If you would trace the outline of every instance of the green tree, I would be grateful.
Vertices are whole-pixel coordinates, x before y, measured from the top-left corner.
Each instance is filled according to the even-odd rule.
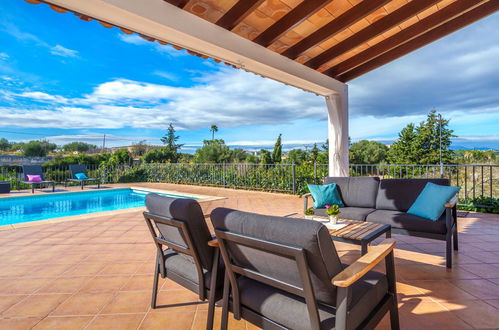
[[[131,162],[132,158],[128,150],[124,149],[119,149],[114,152],[110,157],[108,161],[108,163],[117,165],[118,164],[128,164]]]
[[[451,144],[451,138],[454,137],[453,130],[448,129],[448,120],[442,119],[442,121],[437,120],[436,110],[432,110],[428,115],[426,120],[420,123],[417,127],[413,124],[409,124],[399,133],[399,137],[397,141],[393,143],[388,152],[388,159],[390,163],[397,164],[439,164],[440,142],[440,127],[442,132],[442,163],[451,163],[453,154],[449,148]]]
[[[156,149],[152,149],[148,151],[142,156],[142,160],[146,163],[164,163],[168,162],[175,163],[177,162],[180,156],[180,154],[172,150],[168,147],[163,147],[165,148]]]
[[[214,124],[212,126],[211,124],[210,130],[212,133],[212,140],[214,140],[214,135],[217,131],[218,133],[218,126]]]
[[[57,147],[57,145],[53,143],[51,143],[47,141],[31,141],[23,145],[23,150],[22,148],[23,154],[24,156],[33,157],[44,157],[50,152],[54,151]]]
[[[301,149],[291,149],[287,154],[287,162],[293,164],[297,164],[297,165],[301,164],[305,161],[306,161],[308,156],[307,152]]]
[[[279,135],[275,143],[274,148],[272,154],[272,162],[275,163],[280,163],[282,158],[282,140],[281,138],[282,134],[279,134]]]
[[[310,153],[310,159],[313,163],[317,162],[317,161],[319,157],[319,150],[317,146],[317,143],[314,143],[314,145],[311,150]]]
[[[386,162],[386,157],[388,148],[385,144],[375,141],[361,140],[361,141],[354,143],[350,146],[350,162],[354,164],[378,164]]]
[[[248,153],[245,160],[246,163],[255,164],[259,163],[260,161],[258,157],[259,156],[253,155],[255,154],[250,154]]]
[[[86,152],[91,149],[95,149],[96,145],[89,144],[84,142],[72,142],[62,146],[63,151],[66,152]]]
[[[264,165],[272,164],[272,157],[271,153],[267,150],[263,149],[260,152],[260,163]]]
[[[142,140],[137,143],[132,145],[131,150],[132,148],[131,152],[134,157],[140,157],[144,155],[147,151],[147,147],[148,148],[145,140]]]
[[[227,145],[226,147],[224,140],[220,139],[213,140],[203,140],[203,147],[197,150],[194,157],[194,161],[197,163],[226,163],[230,162],[231,156],[231,151]]]
[[[10,149],[11,145],[11,144],[7,139],[3,138],[1,138],[0,141],[0,151],[6,151]]]
[[[180,137],[176,135],[176,131],[172,123],[170,123],[166,133],[164,137],[160,138],[164,145],[165,145],[173,151],[176,152],[184,145],[182,144],[178,144],[177,141],[178,141]]]
[[[391,145],[388,151],[387,156],[389,163],[396,164],[414,164],[418,163],[417,137],[417,132],[413,123],[409,123],[405,128],[404,127],[398,135],[398,139]]]
[[[247,157],[247,155],[246,151],[241,148],[236,148],[231,151],[231,162],[236,163],[241,163],[245,161]]]

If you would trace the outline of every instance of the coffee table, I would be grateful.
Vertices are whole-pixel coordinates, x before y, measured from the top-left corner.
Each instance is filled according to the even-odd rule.
[[[367,254],[368,249],[368,245],[374,240],[384,234],[389,238],[391,237],[391,226],[387,224],[381,224],[364,221],[342,219],[338,219],[338,223],[346,224],[347,225],[339,229],[328,229],[332,239],[336,241],[359,245],[361,246],[361,255]],[[301,218],[305,220],[303,216],[297,213],[292,213],[284,217]],[[326,221],[329,219],[324,216],[314,216],[315,219]],[[315,221],[314,219],[309,221]]]

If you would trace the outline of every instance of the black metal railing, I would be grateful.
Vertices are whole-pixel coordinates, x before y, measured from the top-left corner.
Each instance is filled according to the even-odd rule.
[[[163,164],[107,165],[101,165],[87,164],[88,176],[100,178],[102,183],[141,182],[158,182],[214,186],[241,189],[273,191],[297,194],[307,192],[306,183],[320,183],[323,177],[328,176],[328,165],[306,162],[300,165],[290,164],[273,164],[269,165],[255,164],[203,164],[185,163]],[[351,164],[349,171],[350,176],[378,176],[382,178],[437,178],[442,177],[450,179],[452,185],[461,187],[459,198],[467,200],[483,197],[499,198],[499,165],[436,165],[390,164]],[[6,180],[11,181],[12,189],[23,189],[28,187],[21,183],[23,180],[22,167],[17,165],[10,166],[0,166],[0,180]],[[68,165],[43,166],[46,179],[62,184],[71,176]]]

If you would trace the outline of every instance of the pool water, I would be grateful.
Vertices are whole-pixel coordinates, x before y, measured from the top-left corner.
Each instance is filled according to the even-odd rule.
[[[69,193],[57,193],[45,195],[39,195],[23,197],[14,197],[0,198],[0,225],[5,225],[35,221],[39,220],[70,216],[140,207],[145,205],[145,196],[151,191],[132,189],[128,188],[118,189],[93,191]],[[159,194],[172,197],[195,198],[186,196],[164,193]]]

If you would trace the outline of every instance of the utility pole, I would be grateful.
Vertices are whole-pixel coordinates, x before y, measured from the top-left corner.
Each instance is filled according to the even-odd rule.
[[[105,146],[106,134],[103,135],[102,152],[104,152],[105,148]]]

